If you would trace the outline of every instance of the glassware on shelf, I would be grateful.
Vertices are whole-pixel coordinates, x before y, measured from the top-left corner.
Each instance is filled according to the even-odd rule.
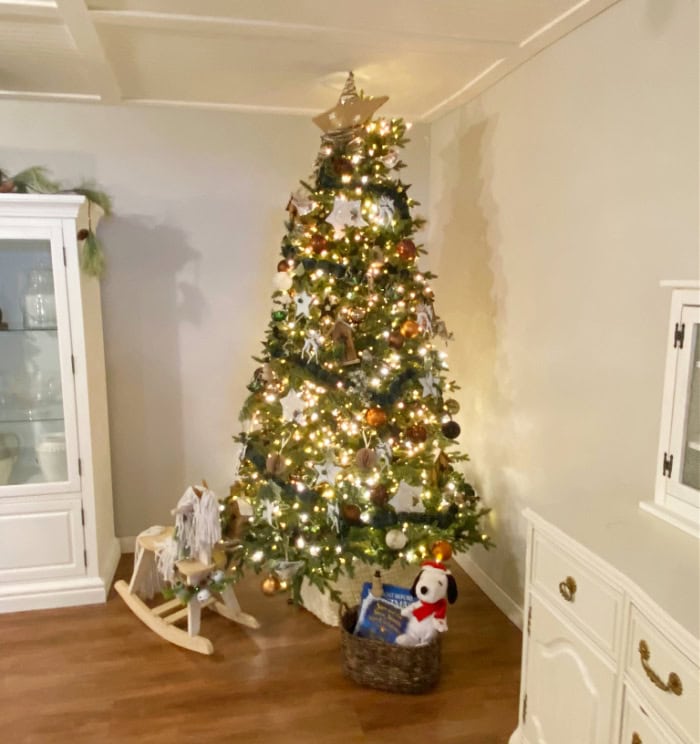
[[[36,446],[37,459],[43,476],[46,482],[66,481],[68,477],[67,465],[65,433],[62,432],[58,433],[46,434],[41,437],[40,442]]]
[[[27,284],[21,299],[21,307],[23,315],[24,329],[50,329],[55,328],[57,323],[53,276],[51,268],[47,267],[40,267],[29,270],[27,277]]]
[[[18,458],[20,441],[18,435],[12,432],[0,432],[0,486],[5,485],[10,481],[12,470]]]

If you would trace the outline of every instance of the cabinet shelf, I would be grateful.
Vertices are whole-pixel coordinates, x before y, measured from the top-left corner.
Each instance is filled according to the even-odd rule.
[[[59,414],[40,414],[38,413],[34,415],[30,414],[19,414],[11,413],[7,415],[0,413],[0,425],[5,424],[29,424],[36,423],[61,422],[64,420],[63,416]]]
[[[9,328],[0,330],[0,337],[5,334],[24,333],[22,334],[33,333],[56,333],[58,328],[54,327],[38,328]]]

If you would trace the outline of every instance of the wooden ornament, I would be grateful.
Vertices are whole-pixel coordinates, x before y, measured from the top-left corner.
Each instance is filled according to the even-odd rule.
[[[346,503],[341,506],[340,512],[343,519],[349,524],[361,524],[361,510],[359,506],[351,503]]]
[[[461,434],[461,429],[458,423],[454,421],[449,421],[442,425],[442,432],[444,436],[450,439],[456,439]]]
[[[440,451],[430,472],[430,484],[435,487],[442,488],[446,480],[446,477],[453,469],[448,456],[444,451],[440,450]]]
[[[353,335],[351,327],[345,322],[341,320],[337,320],[330,334],[331,339],[335,342],[343,344],[343,354],[342,365],[347,366],[361,363],[355,348]]]
[[[377,507],[381,507],[385,506],[389,498],[388,488],[382,484],[378,484],[371,490],[370,499],[371,503]]]
[[[272,596],[278,592],[279,592],[281,587],[279,579],[273,574],[270,574],[264,578],[261,583],[261,589],[263,593],[267,596]]]
[[[284,457],[277,453],[271,453],[267,456],[266,463],[266,472],[276,477],[279,477],[283,475],[286,469],[286,465]]]
[[[327,240],[324,236],[319,233],[314,233],[311,238],[311,248],[315,254],[320,254],[327,250]]]
[[[426,427],[421,424],[414,424],[406,428],[406,435],[412,442],[417,443],[421,443],[426,441],[427,437],[427,432]]]
[[[434,542],[430,549],[432,555],[436,561],[443,562],[449,560],[452,556],[453,553],[451,544],[443,540]]]
[[[375,428],[379,428],[385,424],[387,420],[387,414],[380,408],[375,407],[368,409],[365,415],[366,422],[371,426]]]
[[[417,249],[414,242],[409,239],[403,239],[397,244],[396,249],[399,256],[406,261],[414,259],[417,254]]]
[[[448,414],[452,415],[456,415],[460,409],[460,405],[457,400],[453,399],[448,399],[444,401],[444,408]]]
[[[415,320],[411,319],[407,319],[400,327],[400,332],[403,337],[410,339],[414,338],[420,334],[420,326]]]
[[[365,447],[357,451],[355,459],[356,463],[361,469],[368,470],[372,469],[377,464],[377,456],[373,449]]]
[[[392,331],[389,335],[388,340],[389,345],[393,348],[397,350],[401,349],[404,343],[404,338],[400,332],[396,331]]]

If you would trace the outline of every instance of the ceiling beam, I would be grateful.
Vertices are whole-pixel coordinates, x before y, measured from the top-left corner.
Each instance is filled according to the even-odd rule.
[[[77,49],[84,59],[88,74],[98,92],[103,103],[117,104],[121,102],[122,96],[116,75],[110,65],[95,27],[92,21],[84,0],[56,0],[58,12],[73,39]]]

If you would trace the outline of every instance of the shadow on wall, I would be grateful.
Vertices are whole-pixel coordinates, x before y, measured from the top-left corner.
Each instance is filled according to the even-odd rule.
[[[177,280],[178,273],[187,265],[199,260],[199,254],[188,245],[178,230],[148,221],[142,217],[119,215],[104,222],[100,233],[105,245],[108,264],[102,286],[102,301],[106,357],[116,534],[133,535],[153,524],[169,524],[173,495],[180,492],[184,478],[185,463],[180,349],[178,330],[183,321],[198,325],[206,308],[199,288]]]
[[[513,421],[513,400],[507,356],[501,335],[505,319],[507,291],[499,254],[498,208],[488,188],[492,178],[488,152],[498,120],[491,118],[470,124],[461,119],[446,145],[438,151],[441,199],[434,204],[432,242],[441,248],[436,293],[441,312],[456,339],[448,350],[451,371],[461,388],[457,396],[461,405],[459,420],[462,427],[461,445],[472,458],[465,471],[491,512],[485,527],[497,546],[488,553],[476,547],[469,555],[509,596],[520,602],[524,578],[519,574],[524,541],[520,525],[523,474],[517,471],[518,439]]]

